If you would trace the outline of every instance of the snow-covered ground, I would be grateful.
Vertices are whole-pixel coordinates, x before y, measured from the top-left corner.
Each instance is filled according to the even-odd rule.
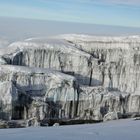
[[[140,121],[136,121],[132,120],[128,119],[130,120],[124,120],[112,121],[104,123],[94,124],[77,125],[69,126],[50,127],[32,128],[14,129],[1,129],[0,132],[0,140],[45,140],[140,140]]]

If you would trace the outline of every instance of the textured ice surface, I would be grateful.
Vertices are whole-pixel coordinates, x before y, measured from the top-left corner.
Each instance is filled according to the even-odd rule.
[[[7,115],[7,109],[3,106],[7,106],[7,97],[2,95],[6,94],[11,99],[9,103],[14,107],[9,106],[9,110],[16,112],[13,117],[19,116],[19,118],[26,119],[36,116],[39,121],[47,117],[65,119],[79,119],[94,120],[115,119],[114,115],[117,114],[117,118],[122,115],[130,116],[134,116],[140,113],[140,45],[140,36],[116,37],[101,37],[82,35],[62,35],[57,37],[45,38],[31,38],[24,41],[21,41],[10,44],[8,47],[0,49],[0,72],[1,96],[2,100],[1,108],[3,109],[2,114]],[[15,98],[14,93],[19,94],[18,98]],[[5,82],[10,84],[9,89]],[[11,113],[11,119],[14,114]]]

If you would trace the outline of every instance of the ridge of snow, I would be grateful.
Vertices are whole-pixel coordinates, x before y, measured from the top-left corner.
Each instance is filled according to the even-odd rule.
[[[76,80],[75,77],[74,77],[70,75],[65,74],[58,71],[44,68],[28,67],[23,66],[9,65],[0,65],[0,73],[3,72],[16,73],[20,72],[19,73],[31,74],[35,73],[36,74],[47,74],[51,76],[57,77],[61,79],[69,80],[71,81]]]
[[[65,34],[61,35],[55,36],[55,38],[65,39],[68,40],[72,40],[70,41],[74,40],[81,41],[91,42],[89,41],[102,42],[122,42],[127,43],[132,42],[136,42],[140,43],[140,37],[139,35],[127,36],[113,36],[115,37],[109,36],[95,36],[80,34]]]
[[[0,51],[0,55],[7,54],[16,53],[20,51],[22,51],[28,49],[47,49],[54,50],[54,49],[59,52],[60,51],[64,53],[68,53],[72,54],[70,53],[77,55],[82,55],[86,57],[90,57],[91,56],[87,53],[76,48],[75,45],[76,44],[72,44],[63,39],[45,39],[38,38],[34,39],[31,39],[20,42],[15,42],[11,44],[5,49]]]

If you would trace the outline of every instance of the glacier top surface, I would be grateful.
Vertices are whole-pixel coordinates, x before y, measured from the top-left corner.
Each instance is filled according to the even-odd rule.
[[[98,42],[122,42],[126,43],[131,42],[136,42],[140,43],[140,36],[136,35],[130,36],[95,36],[80,34],[63,34],[65,35],[61,35],[54,37],[57,38],[64,39],[74,41],[74,40],[81,41],[88,41],[86,42],[90,41],[88,42],[92,41],[95,42],[93,41]]]
[[[120,45],[115,45],[114,47],[111,45],[110,45],[112,49],[115,48],[120,48],[127,49],[131,48],[131,43],[140,43],[140,36],[122,36],[118,37],[100,36],[94,36],[78,34],[63,34],[65,35],[61,35],[48,38],[44,37],[45,38],[33,38],[27,39],[24,41],[15,42],[4,48],[0,48],[0,56],[7,54],[15,55],[20,52],[27,49],[46,49],[58,51],[58,52],[72,54],[80,56],[90,57],[90,54],[87,53],[79,49],[78,43],[117,43],[122,43],[127,44],[122,46]],[[92,45],[88,47],[97,47]],[[104,46],[103,46],[103,48],[108,48]]]
[[[76,56],[82,55],[86,57],[90,57],[91,56],[87,53],[76,48],[75,45],[76,44],[72,44],[67,41],[63,39],[56,39],[50,38],[52,39],[42,38],[34,38],[30,39],[27,39],[24,41],[15,42],[11,44],[7,47],[5,48],[1,48],[0,50],[0,54],[1,56],[5,54],[12,54],[12,56],[14,52],[16,53],[20,52],[24,50],[31,49],[45,49],[54,50],[62,53],[73,54],[78,55]]]

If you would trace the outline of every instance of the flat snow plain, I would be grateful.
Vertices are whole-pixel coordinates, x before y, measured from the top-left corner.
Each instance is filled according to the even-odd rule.
[[[140,140],[140,122],[139,120],[135,121],[130,119],[126,120],[124,120],[112,121],[103,123],[93,124],[78,125],[68,126],[48,127],[36,127],[13,129],[1,129],[0,132],[0,140]]]

